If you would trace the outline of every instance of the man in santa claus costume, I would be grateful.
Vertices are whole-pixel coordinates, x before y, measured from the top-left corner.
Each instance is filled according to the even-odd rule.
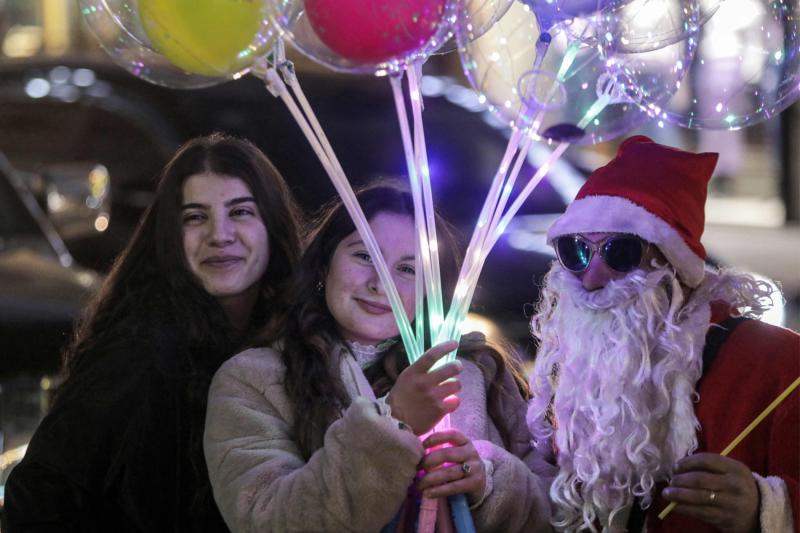
[[[737,271],[706,267],[701,241],[707,185],[717,160],[717,153],[696,154],[660,145],[641,135],[623,141],[614,160],[592,173],[574,201],[548,231],[547,239],[559,256],[546,277],[541,301],[532,322],[532,333],[541,342],[530,380],[534,396],[527,415],[530,428],[538,442],[552,442],[560,470],[551,490],[557,528],[568,531],[781,532],[798,531],[800,460],[800,391],[795,390],[726,457],[719,453],[800,375],[800,334],[760,322],[758,318],[772,303],[782,303],[769,285]],[[658,515],[671,501],[678,504],[662,521]]]

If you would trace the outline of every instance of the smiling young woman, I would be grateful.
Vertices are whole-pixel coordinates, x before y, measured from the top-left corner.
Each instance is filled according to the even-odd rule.
[[[330,261],[324,281],[325,302],[338,327],[339,332],[346,340],[366,345],[376,345],[398,334],[397,326],[384,289],[364,243],[356,231],[341,240],[336,248]],[[376,239],[381,245],[384,258],[391,273],[406,314],[413,317],[415,297],[415,278],[414,221],[411,216],[382,211],[371,219],[370,224]]]
[[[314,225],[305,251],[286,293],[285,309],[264,332],[257,348],[238,354],[221,367],[211,384],[204,447],[215,498],[228,525],[235,531],[277,530],[282,531],[378,531],[396,516],[412,525],[413,513],[397,513],[406,503],[409,486],[433,498],[466,493],[479,531],[548,531],[547,481],[536,473],[551,473],[532,446],[525,421],[527,387],[504,352],[491,349],[482,338],[468,337],[459,350],[459,360],[430,371],[436,360],[460,347],[453,341],[434,346],[410,367],[398,338],[398,328],[371,257],[340,200],[326,207]],[[415,236],[412,198],[406,187],[394,182],[379,182],[357,192],[357,198],[389,268],[408,318],[415,320]],[[458,268],[456,242],[446,223],[436,217],[444,293],[452,293]],[[450,412],[453,430],[433,434],[422,443],[418,440]],[[419,466],[427,472],[418,483],[414,480]]]
[[[5,508],[10,530],[65,531],[228,531],[213,502],[202,452],[202,438],[209,380],[220,365],[248,342],[249,335],[270,317],[278,289],[291,273],[299,256],[298,213],[285,182],[265,156],[251,143],[217,134],[188,141],[162,171],[155,199],[78,326],[76,336],[65,353],[64,380],[52,408],[35,433],[24,459],[11,473],[6,486]]]
[[[268,265],[270,256],[268,233],[255,198],[246,183],[237,177],[211,173],[190,175],[184,182],[181,207],[182,219],[183,249],[188,268],[205,290],[221,304],[233,326],[243,330],[248,324],[250,313],[258,298],[261,279]]]

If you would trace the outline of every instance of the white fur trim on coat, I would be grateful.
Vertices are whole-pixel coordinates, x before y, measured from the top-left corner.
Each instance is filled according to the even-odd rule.
[[[704,260],[692,251],[677,231],[665,221],[638,205],[624,198],[615,196],[588,196],[575,201],[569,205],[565,213],[556,220],[548,230],[547,241],[551,244],[556,237],[564,235],[596,232],[609,233],[627,233],[636,235],[656,245],[674,268],[683,282],[693,288],[699,285],[704,275]]]
[[[759,521],[762,533],[780,533],[794,531],[792,513],[787,485],[780,477],[773,476],[765,477],[752,473],[758,487],[761,501],[759,513]]]

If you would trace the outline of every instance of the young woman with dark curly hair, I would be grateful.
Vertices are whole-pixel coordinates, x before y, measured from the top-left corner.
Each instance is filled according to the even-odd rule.
[[[491,348],[479,334],[462,340],[458,359],[429,372],[438,359],[459,347],[452,341],[434,346],[409,367],[398,336],[398,328],[370,255],[340,201],[328,207],[315,225],[288,293],[287,312],[279,315],[263,337],[261,347],[240,353],[222,366],[211,384],[204,447],[215,497],[226,522],[234,531],[379,531],[398,515],[400,524],[414,525],[413,498],[407,498],[408,487],[432,498],[466,493],[478,531],[536,531],[550,528],[546,479],[532,472],[549,473],[549,468],[533,448],[525,422],[527,385],[504,352]],[[405,312],[413,321],[415,310],[415,235],[412,197],[406,188],[394,182],[378,182],[356,194],[395,282]],[[457,270],[455,242],[445,224],[438,219],[437,236],[445,295],[452,292]],[[418,440],[451,412],[452,429]],[[417,483],[415,478],[420,468],[425,472]]]

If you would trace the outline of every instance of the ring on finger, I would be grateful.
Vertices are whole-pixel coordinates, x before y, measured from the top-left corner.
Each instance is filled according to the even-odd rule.
[[[464,476],[466,476],[470,474],[472,468],[470,464],[468,462],[465,462],[461,463],[461,470],[464,474]]]
[[[717,495],[718,494],[714,491],[711,491],[709,498],[710,502],[715,502]]]

